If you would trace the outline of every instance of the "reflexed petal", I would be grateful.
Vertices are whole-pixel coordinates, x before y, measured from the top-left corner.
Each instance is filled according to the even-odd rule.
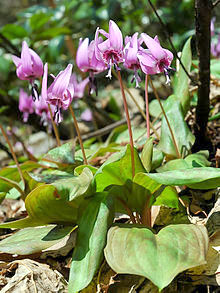
[[[26,75],[23,70],[22,65],[21,65],[17,67],[16,73],[19,79],[24,80],[28,80],[29,79]]]
[[[121,51],[123,48],[123,39],[122,34],[119,28],[115,22],[111,20],[109,22],[109,34],[110,46],[117,51]]]
[[[99,29],[99,33],[100,33],[106,37],[107,38],[109,38],[109,33],[108,33],[104,30],[103,29]]]
[[[57,76],[48,90],[48,92],[50,88],[50,90],[55,97],[62,98],[63,95],[65,91],[68,87],[72,71],[72,66],[70,63],[63,72],[62,70]]]
[[[21,66],[21,59],[18,57],[14,55],[11,56],[12,58],[13,63],[16,65],[17,68],[20,64]]]
[[[32,65],[31,54],[28,46],[26,42],[24,40],[22,43],[21,60],[22,64],[22,68],[24,72],[27,76],[31,76],[33,73],[32,69]]]
[[[104,52],[110,49],[110,43],[109,39],[106,40],[102,42],[103,43],[98,44],[98,48],[101,53],[105,53]]]
[[[157,64],[156,60],[154,59],[149,55],[145,53],[138,53],[137,56],[138,60],[139,58],[141,68],[144,73],[147,74],[154,74],[158,73]]]
[[[42,82],[41,96],[43,100],[44,99],[46,102],[48,98],[47,95],[47,86],[48,70],[48,66],[47,62],[44,66],[44,70]]]
[[[86,72],[88,70],[89,66],[88,51],[89,39],[87,38],[83,40],[79,46],[76,55],[76,63],[80,70],[84,72]]]
[[[170,61],[168,62],[171,63],[173,59],[173,55],[172,52],[166,49],[164,49],[165,52],[167,56],[167,59]],[[171,64],[169,64],[169,65],[170,65]]]
[[[95,55],[98,60],[102,60],[101,53],[98,46],[100,44],[99,39],[99,26],[96,30],[95,37]]]
[[[63,95],[62,101],[62,105],[61,106],[63,110],[67,110],[72,101],[73,97],[72,97],[70,92],[67,88]]]
[[[144,33],[141,34],[143,40],[151,52],[151,53],[155,58],[159,60],[164,58],[166,56],[164,51],[163,49],[157,41],[156,41],[152,38],[146,34]]]

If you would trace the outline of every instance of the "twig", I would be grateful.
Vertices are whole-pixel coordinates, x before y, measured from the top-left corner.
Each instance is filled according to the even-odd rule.
[[[8,156],[12,159],[13,159],[13,157],[11,153],[9,151],[7,147],[0,142],[0,149],[7,153]]]
[[[8,137],[1,124],[0,127],[0,128],[3,135],[8,145],[12,155],[17,167],[20,177],[24,187],[25,189],[25,182],[20,166],[15,153],[9,139],[8,138]]]
[[[4,43],[5,41],[6,46],[7,44],[9,48],[10,46],[10,50],[11,48],[12,50],[15,54],[19,56],[20,54],[20,53],[16,46],[14,46],[1,32],[0,34],[0,38],[1,38]]]
[[[164,34],[165,33],[168,40],[171,46],[176,58],[179,60],[180,64],[188,77],[192,82],[194,84],[196,84],[195,80],[193,79],[186,69],[184,65],[181,60],[181,59],[178,55],[177,50],[176,52],[175,46],[174,46],[169,33],[166,27],[166,26],[157,12],[157,11],[152,2],[150,1],[152,0],[148,0],[149,3],[151,7],[158,19],[160,23],[164,30]]]
[[[220,2],[220,0],[216,0],[212,5],[212,8],[215,8]]]

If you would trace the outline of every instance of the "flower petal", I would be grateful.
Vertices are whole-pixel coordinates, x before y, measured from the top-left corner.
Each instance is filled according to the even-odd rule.
[[[43,100],[47,101],[48,100],[47,93],[47,86],[48,70],[48,66],[47,62],[44,66],[44,70],[42,82],[41,96]]]
[[[159,60],[164,58],[166,55],[163,49],[158,42],[146,34],[144,33],[141,34],[143,40],[151,52],[151,53],[155,58]]]
[[[22,45],[21,58],[22,68],[24,72],[27,76],[31,76],[33,73],[32,69],[32,65],[31,54],[28,46],[26,42],[24,41],[23,40]]]
[[[31,49],[29,49],[30,55],[31,53],[32,66],[33,72],[36,77],[41,77],[43,74],[43,63],[41,59],[37,53]]]
[[[88,70],[89,66],[88,51],[89,39],[87,38],[83,40],[79,46],[76,55],[76,63],[78,67],[81,71],[86,72]]]
[[[123,39],[122,34],[119,28],[115,22],[111,20],[109,22],[109,39],[111,47],[117,51],[121,51],[123,48]]]

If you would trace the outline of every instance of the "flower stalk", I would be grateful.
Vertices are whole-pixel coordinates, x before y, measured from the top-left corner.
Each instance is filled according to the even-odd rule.
[[[75,128],[76,130],[80,145],[83,157],[84,163],[84,164],[88,165],[88,162],[86,157],[84,148],[83,144],[82,139],[78,125],[77,120],[75,116],[74,112],[71,106],[69,106],[69,110],[73,119]]]
[[[130,119],[128,110],[126,98],[125,94],[122,80],[121,75],[119,70],[117,70],[117,74],[120,85],[120,87],[122,95],[124,106],[126,117],[128,128],[129,136],[130,140],[131,152],[131,157],[132,173],[132,177],[134,177],[135,173],[135,169],[134,152],[134,148],[133,137],[132,132]]]
[[[60,141],[58,129],[55,122],[54,123],[53,115],[50,104],[48,102],[48,107],[50,115],[53,128],[57,143],[58,148],[59,147],[61,146],[61,142]]]
[[[150,136],[150,125],[149,110],[149,106],[148,91],[148,76],[146,73],[145,78],[145,96],[146,112],[146,117],[147,133],[147,138],[151,137]]]
[[[164,109],[157,92],[153,84],[152,80],[149,75],[149,80],[155,96],[158,101],[161,108],[163,114],[167,123],[169,129],[173,142],[176,152],[178,158],[181,158],[181,155],[178,149],[178,148],[173,132],[170,124]]]

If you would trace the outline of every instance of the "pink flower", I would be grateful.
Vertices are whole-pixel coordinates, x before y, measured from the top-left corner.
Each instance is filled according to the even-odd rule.
[[[22,113],[23,111],[23,121],[26,122],[28,121],[29,114],[30,114],[34,112],[34,103],[31,97],[29,97],[27,93],[21,88],[20,90],[19,99],[19,109]]]
[[[69,86],[71,74],[72,72],[72,65],[70,64],[67,66],[65,70],[60,72],[55,78],[53,82],[47,90],[47,81],[48,69],[47,62],[44,67],[44,72],[42,84],[42,90],[41,94],[43,99],[48,103],[55,107],[54,115],[55,117],[54,118],[56,123],[60,123],[62,120],[61,112],[60,114],[61,109],[66,110],[67,110],[73,98],[70,92]]]
[[[87,109],[83,111],[81,115],[81,119],[87,122],[88,122],[92,121],[93,117],[91,110],[87,108]]]
[[[164,72],[168,83],[170,82],[169,75],[169,70],[173,70],[170,66],[171,63],[173,58],[173,55],[169,50],[162,48],[158,39],[157,36],[154,39],[142,32],[141,37],[142,41],[145,43],[148,48],[149,49],[146,49],[140,48],[138,52],[137,56],[139,60],[142,71],[146,74],[155,74],[159,73]]]
[[[72,97],[76,99],[81,98],[83,97],[85,88],[89,81],[89,78],[87,78],[83,80],[80,82],[77,81],[77,78],[75,74],[73,73],[70,79],[69,88],[70,92]]]
[[[217,42],[213,41],[211,43],[211,52],[214,57],[219,58],[220,58],[220,34],[219,34]]]
[[[109,24],[109,33],[108,33],[101,29],[97,28],[95,36],[95,54],[97,59],[106,63],[109,69],[107,76],[107,77],[111,78],[111,68],[114,64],[117,69],[119,69],[118,66],[119,63],[124,61],[123,56],[123,41],[122,34],[116,23],[110,19]],[[100,42],[99,36],[99,32],[107,38],[104,42]]]
[[[82,72],[88,72],[93,71],[91,72],[98,73],[103,71],[106,69],[106,65],[105,64],[102,60],[98,60],[95,55],[95,42],[94,40],[89,43],[89,39],[87,38],[82,41],[82,39],[80,39],[80,41],[78,49],[76,55],[76,63],[79,68]],[[98,43],[102,42],[102,38],[99,38]]]
[[[141,80],[139,76],[137,71],[140,67],[140,63],[137,57],[137,54],[140,47],[141,42],[142,41],[138,40],[138,33],[136,32],[132,37],[128,36],[125,37],[125,41],[124,56],[125,60],[123,65],[127,68],[133,70],[134,72],[134,76],[132,80],[132,83],[135,79],[136,83],[136,87],[139,87],[139,83]]]
[[[21,58],[20,58],[16,56],[12,55],[12,59],[17,68],[17,75],[19,79],[24,80],[29,80],[32,84],[34,80],[36,78],[42,77],[43,73],[43,65],[42,61],[36,52],[29,48],[26,42],[24,40],[22,44]]]
[[[210,28],[211,34],[211,36],[214,36],[215,34],[215,27],[214,26],[216,18],[214,16],[211,20]]]
[[[43,126],[47,126],[50,119],[51,119],[48,107],[48,105],[42,96],[39,96],[39,99],[35,101],[35,105],[34,103],[35,108],[35,112],[39,117],[40,115],[41,119],[40,121]]]

